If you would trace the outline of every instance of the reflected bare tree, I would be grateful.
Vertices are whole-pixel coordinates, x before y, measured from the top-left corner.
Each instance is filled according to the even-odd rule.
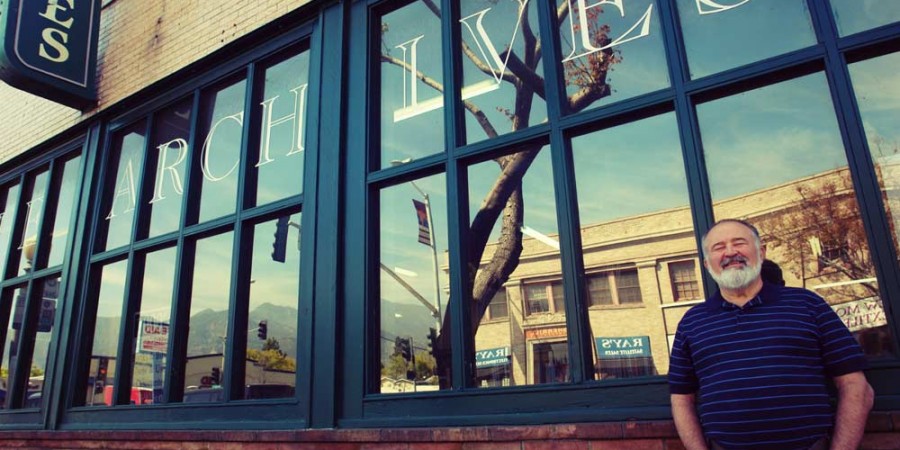
[[[469,232],[468,266],[466,272],[471,292],[467,295],[450,297],[451,303],[461,298],[471,300],[469,307],[471,333],[474,335],[492,299],[518,265],[522,249],[522,226],[524,210],[524,199],[522,193],[522,180],[541,148],[540,144],[520,145],[517,152],[496,158],[501,171],[474,216]],[[514,87],[515,94],[512,108],[498,108],[510,122],[512,131],[524,129],[530,126],[534,96],[545,99],[544,80],[539,71],[543,54],[542,46],[529,21],[527,12],[523,12],[521,31],[523,45],[519,54],[508,47],[499,53],[501,58],[509,61],[506,69],[500,76],[501,81]],[[567,95],[563,107],[569,112],[578,112],[612,93],[606,78],[610,68],[621,60],[620,53],[612,48],[606,48],[589,55],[565,63],[566,84],[575,88],[573,93]],[[441,384],[445,388],[450,379],[450,363],[449,314],[446,314],[433,351]],[[426,85],[439,92],[445,89],[441,83],[422,71],[413,72],[410,65],[384,51],[381,57],[382,63],[396,66],[408,72]],[[599,48],[606,47],[610,42],[608,26],[597,24],[597,18],[602,12],[602,8],[596,7],[587,12],[593,45]],[[469,100],[463,100],[463,105],[467,113],[473,116],[487,137],[492,138],[498,136],[495,126],[483,110]],[[463,56],[487,76],[494,76],[491,67],[477,55],[470,46],[461,42]],[[488,261],[482,263],[489,238],[499,219],[500,233],[495,250]],[[568,0],[557,7],[557,25],[563,27],[570,13]],[[442,13],[434,0],[420,0],[439,19]],[[486,4],[494,4],[497,0],[484,0]],[[381,33],[389,32],[386,26]]]

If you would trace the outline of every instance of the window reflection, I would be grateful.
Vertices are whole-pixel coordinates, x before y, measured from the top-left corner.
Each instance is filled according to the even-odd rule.
[[[194,394],[195,390],[217,388],[225,382],[224,354],[230,337],[227,333],[230,307],[229,297],[230,289],[233,233],[229,232],[197,241],[193,275],[193,290],[191,295],[190,322],[188,338],[186,366],[184,370],[185,402],[202,401],[201,398],[211,401],[223,399],[209,396]]]
[[[380,194],[380,265],[378,271],[380,290],[380,326],[379,335],[381,370],[380,392],[385,393],[428,391],[448,388],[450,380],[449,334],[441,331],[447,329],[446,311],[450,296],[445,290],[449,284],[449,268],[447,258],[447,229],[445,183],[445,175],[435,175],[383,189]]]
[[[562,51],[567,98],[563,109],[573,113],[605,103],[626,99],[670,86],[659,22],[659,9],[654,0],[636,0],[625,2],[600,2],[585,0],[558,0],[559,37]]]
[[[203,131],[199,134],[202,145],[200,149],[199,168],[202,173],[200,190],[201,194],[199,220],[201,222],[234,212],[237,200],[238,171],[241,158],[243,123],[244,96],[247,82],[242,81],[208,94],[202,100],[200,126]]]
[[[749,1],[745,0],[718,0],[714,2],[695,0],[678,0],[677,5],[689,63],[691,78],[698,78],[813,45],[817,42],[812,26],[806,0]]]
[[[245,399],[264,398],[293,397],[295,391],[298,349],[299,280],[300,260],[301,214],[283,215],[276,220],[260,223],[254,227],[253,256],[250,278],[249,323],[246,338],[247,354]]]
[[[670,263],[674,257],[694,263],[697,254],[682,155],[675,114],[669,113],[572,138],[572,147],[578,196],[588,310],[594,354],[595,378],[601,379],[644,376],[665,373],[668,363],[667,340],[676,330],[667,323],[678,321],[690,305],[675,305],[679,293],[669,281],[673,275]]]
[[[18,183],[4,189],[4,202],[1,206],[3,207],[0,217],[0,278],[5,278],[6,272],[5,272],[11,241],[11,237],[14,220],[16,216],[20,190]]]
[[[18,217],[17,221],[24,221],[23,234],[15,242],[20,253],[18,266],[20,275],[29,273],[34,269],[40,224],[45,207],[46,190],[49,179],[49,173],[46,169],[37,173],[29,175],[26,185],[26,210]]]
[[[39,408],[44,404],[45,382],[45,376],[49,362],[51,341],[57,312],[61,307],[60,285],[61,279],[57,277],[52,277],[35,284],[35,288],[41,293],[40,299],[35,299],[37,309],[36,332],[33,338],[33,349],[31,367],[31,372],[28,382],[24,408]]]
[[[302,193],[303,184],[304,158],[306,142],[306,120],[307,116],[309,67],[309,51],[304,51],[265,70],[265,85],[261,112],[262,132],[259,150],[260,154],[255,166],[258,171],[258,186],[256,204],[260,205]]]
[[[92,340],[91,358],[88,369],[86,394],[84,400],[84,406],[109,406],[113,404],[113,388],[116,378],[116,363],[118,359],[118,344],[122,320],[122,310],[125,298],[125,284],[127,265],[127,261],[121,261],[104,266],[100,270],[99,285],[95,322]]]
[[[547,113],[543,97],[544,93],[542,63],[540,56],[540,40],[537,35],[537,1],[504,0],[493,2],[485,2],[481,0],[464,0],[461,4],[461,17],[463,64],[463,84],[461,96],[465,110],[467,143],[471,143],[546,121]]]
[[[858,104],[865,128],[869,151],[874,165],[874,169],[881,191],[887,219],[892,231],[892,240],[896,251],[900,251],[900,194],[897,189],[900,178],[900,133],[895,126],[900,109],[895,101],[900,93],[896,88],[896,74],[900,67],[900,52],[888,55],[852,64],[849,68]],[[880,338],[868,338],[880,342],[881,352],[874,350],[870,353],[889,353],[896,354],[896,349],[892,347],[890,336],[886,334]]]
[[[391,160],[413,159],[443,151],[444,135],[443,105],[442,46],[440,18],[441,14],[434,1],[416,0],[403,7],[380,17],[381,41],[373,50],[380,53],[380,89],[381,115],[381,166],[386,168]]]
[[[894,1],[874,0],[830,0],[840,34],[844,36],[895,22],[900,20],[900,3]]]
[[[130,243],[134,220],[134,213],[137,202],[138,191],[144,154],[145,138],[143,129],[145,125],[141,123],[114,135],[113,140],[110,162],[116,166],[116,176],[110,185],[104,197],[105,209],[102,213],[103,220],[100,225],[100,235],[105,232],[105,246],[101,246],[98,250],[112,249]]]
[[[182,199],[184,192],[185,172],[186,159],[189,154],[191,104],[188,100],[160,112],[155,116],[153,136],[149,151],[152,157],[148,159],[149,165],[146,169],[147,175],[153,173],[152,191],[149,202],[151,206],[150,228],[148,238],[176,230],[181,224]]]
[[[141,295],[141,302],[135,348],[130,396],[134,404],[140,405],[163,402],[167,361],[167,353],[169,346],[170,322],[175,271],[175,247],[149,253],[145,257],[145,267]]]
[[[59,195],[56,206],[55,219],[51,233],[51,238],[48,244],[50,248],[42,251],[49,251],[48,261],[43,267],[54,266],[62,263],[67,242],[70,237],[69,233],[74,205],[77,195],[76,189],[80,175],[79,171],[81,160],[80,156],[65,161],[62,169],[63,173],[58,189]]]
[[[529,143],[518,148],[519,152],[504,156],[469,167],[469,205],[472,222],[470,233],[473,267],[479,267],[472,280],[473,292],[464,298],[470,298],[475,347],[476,387],[517,386],[569,381],[567,357],[568,335],[566,329],[566,300],[563,289],[552,168],[549,149],[542,145]],[[495,311],[498,297],[507,301],[506,320],[498,321],[486,313]],[[553,359],[549,356],[549,347],[553,349]]]
[[[2,402],[5,408],[10,408],[14,406],[8,401],[13,384],[13,376],[20,361],[20,349],[21,341],[24,337],[22,331],[25,314],[27,289],[19,287],[4,292],[2,314],[9,318],[3,350],[3,363],[0,367],[0,383],[5,388]]]
[[[825,298],[860,342],[868,355],[875,356],[887,351],[880,343],[890,341],[875,273],[826,80],[823,74],[816,74],[697,106],[715,215],[717,219],[732,217],[748,218],[758,227],[767,246],[767,257],[780,265],[787,285],[810,289]]]

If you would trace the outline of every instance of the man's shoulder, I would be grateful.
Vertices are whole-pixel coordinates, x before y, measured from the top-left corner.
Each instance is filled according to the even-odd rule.
[[[687,327],[693,327],[694,324],[707,318],[715,313],[716,309],[712,307],[711,300],[708,300],[692,306],[685,313],[680,322],[680,326]]]

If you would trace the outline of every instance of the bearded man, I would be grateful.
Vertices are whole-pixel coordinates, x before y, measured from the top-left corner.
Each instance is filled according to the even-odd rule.
[[[670,359],[669,380],[673,416],[678,433],[687,449],[856,449],[861,441],[867,416],[872,406],[874,394],[863,373],[867,361],[859,346],[837,315],[821,297],[807,290],[765,283],[759,275],[766,252],[756,228],[743,220],[728,219],[717,222],[702,238],[704,265],[719,286],[719,292],[687,312],[678,326]],[[827,385],[827,379],[833,380],[837,393],[836,411],[831,406]]]

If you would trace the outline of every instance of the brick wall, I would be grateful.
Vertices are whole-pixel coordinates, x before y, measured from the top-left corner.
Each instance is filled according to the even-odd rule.
[[[105,2],[101,14],[98,54],[97,78],[99,102],[97,108],[83,112],[65,107],[0,83],[0,164],[151,84],[312,0],[234,0],[224,1],[188,0],[115,0]]]
[[[670,421],[611,423],[449,428],[268,431],[123,431],[67,432],[30,431],[0,432],[0,444],[4,448],[52,449],[77,449],[192,450],[196,449],[225,450],[238,449],[271,450],[293,449],[304,450],[320,449],[345,450],[679,450],[683,448]],[[900,412],[871,414],[867,427],[867,434],[860,448],[864,450],[900,449]]]

